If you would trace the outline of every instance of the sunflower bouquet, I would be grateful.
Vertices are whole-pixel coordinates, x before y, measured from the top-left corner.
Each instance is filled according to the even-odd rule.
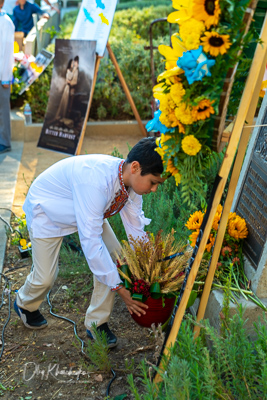
[[[246,300],[250,299],[267,312],[267,309],[257,296],[253,293],[250,287],[250,283],[247,278],[244,271],[243,242],[248,235],[248,231],[245,219],[236,214],[231,212],[228,217],[226,230],[216,270],[213,284],[213,288],[222,289],[223,291],[230,280],[230,297],[233,302],[237,303],[240,296],[243,296]],[[185,225],[192,232],[189,237],[190,244],[194,248],[204,216],[203,211],[197,211],[192,214]],[[222,212],[222,207],[219,203],[213,222],[212,227],[204,253],[204,257],[206,260],[210,260],[212,253],[212,248],[214,244]],[[199,286],[203,284],[198,281]]]
[[[218,157],[217,152],[212,150],[212,138],[214,127],[214,122],[219,113],[219,105],[224,83],[228,70],[236,65],[241,56],[241,49],[247,46],[253,37],[251,33],[245,34],[246,25],[244,21],[244,15],[251,0],[172,0],[173,8],[177,10],[168,15],[168,22],[174,24],[177,31],[171,38],[172,46],[161,45],[157,48],[164,58],[165,64],[165,71],[158,76],[158,83],[153,89],[154,98],[158,105],[158,109],[154,114],[153,120],[149,121],[146,127],[148,131],[160,132],[157,151],[161,155],[166,173],[174,176],[177,184],[182,183],[182,194],[184,201],[190,203],[192,195],[196,193],[204,200],[205,196],[205,183],[203,179],[203,170],[209,168]]]
[[[169,235],[163,236],[161,231],[155,236],[149,232],[146,237],[135,239],[129,236],[129,242],[123,241],[121,252],[117,256],[117,261],[118,271],[123,281],[126,288],[130,291],[133,298],[137,300],[144,301],[150,297],[155,299],[173,297],[177,296],[184,280],[185,272],[193,250],[187,250],[184,245],[178,243],[174,243],[174,229]],[[202,265],[199,271],[198,277],[200,280],[205,272],[205,266]]]

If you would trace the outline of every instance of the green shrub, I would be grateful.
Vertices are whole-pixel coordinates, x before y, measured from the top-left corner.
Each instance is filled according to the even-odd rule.
[[[26,93],[26,101],[31,105],[32,113],[32,117],[34,122],[43,122],[44,117],[47,105],[49,96],[50,85],[52,74],[53,64],[52,66],[52,62],[46,69],[44,73],[36,80],[36,82],[31,85],[29,89]]]
[[[129,381],[135,399],[151,400],[156,399],[163,400],[183,400],[188,399],[193,400],[236,399],[245,400],[250,399],[254,400],[266,399],[267,387],[267,365],[266,361],[267,353],[267,319],[263,315],[263,322],[255,323],[255,330],[256,340],[252,342],[245,330],[244,310],[240,307],[239,312],[230,319],[228,331],[222,336],[206,322],[203,326],[203,330],[211,342],[212,346],[212,351],[200,336],[195,341],[192,330],[191,321],[187,320],[182,323],[175,346],[171,350],[170,363],[166,366],[166,373],[162,375],[163,382],[156,392],[156,386],[149,381],[147,370],[143,362],[142,368],[144,392],[140,395],[131,375]]]
[[[127,33],[134,36],[137,34],[148,43],[149,41],[149,26],[152,21],[159,18],[163,18],[168,16],[168,15],[172,10],[172,8],[169,1],[167,6],[161,5],[156,7],[155,5],[140,10],[138,9],[129,9],[120,11],[116,11],[114,17],[109,39],[111,43],[114,39],[118,40],[122,40]],[[159,37],[164,36],[169,34],[169,24],[166,22],[161,22],[153,25],[153,36],[156,41]]]
[[[146,7],[141,10],[131,9],[115,12],[114,20],[109,39],[111,46],[140,115],[142,119],[151,119],[152,85],[150,67],[150,52],[143,47],[149,45],[149,25],[154,19],[167,16],[171,10],[171,6]],[[122,88],[113,64],[110,59],[104,58],[101,61],[90,113],[90,118],[98,120],[123,119],[134,119],[131,108]],[[31,104],[34,123],[43,121],[47,106],[53,65],[52,62],[37,81],[31,85],[23,99]],[[69,39],[79,11],[76,10],[65,15],[57,37]],[[154,28],[155,45],[162,43],[169,44],[168,23],[159,23]],[[154,51],[155,63],[155,77],[161,72],[162,66],[160,52]],[[54,53],[54,44],[50,44],[47,49]],[[14,102],[18,94],[14,93]]]
[[[149,26],[152,21],[160,17],[166,17],[173,7],[160,6],[155,7],[145,8],[141,10],[131,9],[116,12],[114,18],[109,40],[110,44],[129,89],[141,118],[146,119],[151,119],[152,86],[150,52],[143,48],[149,44]],[[103,59],[101,61],[90,113],[90,117],[94,119],[133,119],[134,117],[132,110],[123,90],[114,66],[110,59]],[[169,44],[168,23],[160,23],[153,28],[154,46],[164,43]],[[156,50],[154,53],[155,77],[162,71],[161,55]]]
[[[169,6],[170,4],[171,3],[167,0],[155,0],[145,1],[147,0],[139,1],[141,0],[137,1],[128,0],[123,2],[122,2],[117,5],[116,10],[120,10],[124,9],[133,8],[141,9],[147,7],[153,6],[155,7],[159,5],[164,5]]]

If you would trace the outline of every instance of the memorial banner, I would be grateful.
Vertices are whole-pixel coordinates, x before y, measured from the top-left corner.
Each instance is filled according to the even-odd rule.
[[[96,45],[96,41],[78,40],[72,40],[56,39],[54,66],[50,90],[48,105],[42,130],[37,146],[47,149],[75,155],[77,147],[83,127],[87,122],[85,117],[88,105],[90,99],[95,67]]]
[[[117,0],[83,0],[72,32],[71,39],[90,40],[97,40],[96,52],[99,56],[103,56],[104,54],[110,31],[116,7]]]

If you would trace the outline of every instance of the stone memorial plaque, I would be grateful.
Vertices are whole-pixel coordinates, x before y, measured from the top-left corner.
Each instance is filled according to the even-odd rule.
[[[252,141],[253,145],[248,148],[247,155],[243,167],[243,176],[242,183],[238,189],[236,199],[234,210],[239,215],[245,219],[247,224],[249,234],[247,238],[244,242],[244,253],[256,271],[262,256],[267,237],[267,125],[267,110],[267,98],[265,96],[259,117],[257,121],[256,125],[264,125],[254,129]],[[256,129],[256,136],[254,134]]]

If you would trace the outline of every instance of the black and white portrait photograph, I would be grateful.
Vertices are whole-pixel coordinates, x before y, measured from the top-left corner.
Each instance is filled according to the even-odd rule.
[[[56,43],[54,65],[50,89],[48,105],[42,130],[38,145],[40,147],[70,154],[75,154],[76,150],[84,123],[87,109],[90,98],[93,78],[94,76],[96,52],[95,54],[96,41],[78,40],[71,40],[57,39]]]

